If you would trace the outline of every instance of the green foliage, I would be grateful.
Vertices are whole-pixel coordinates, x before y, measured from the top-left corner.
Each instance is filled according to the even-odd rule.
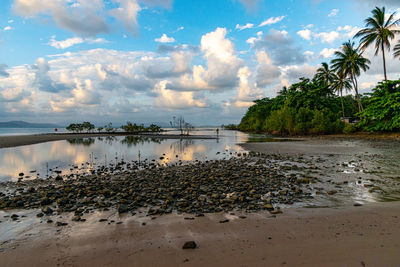
[[[135,124],[137,123],[132,123],[128,121],[126,125],[121,126],[121,130],[122,129],[127,132],[160,132],[162,128],[154,124],[152,124],[148,127],[145,127],[143,124],[139,125]]]
[[[67,126],[66,129],[69,131],[76,132],[74,133],[79,133],[84,131],[89,132],[96,128],[95,127],[92,123],[88,122],[85,122],[81,123],[73,123]]]
[[[265,98],[261,100],[255,101],[255,105],[249,108],[239,125],[239,130],[261,132],[278,133],[282,135],[328,134],[341,132],[343,128],[340,118],[342,111],[341,100],[333,92],[330,86],[322,79],[316,79],[311,80],[302,78],[300,82],[292,85],[289,89],[285,88],[279,94],[276,98]],[[355,111],[357,106],[355,100],[351,96],[343,98],[344,108],[350,111]]]
[[[363,99],[366,107],[360,114],[361,120],[358,125],[358,126],[367,131],[400,131],[400,80],[395,81],[390,81],[382,82],[370,93]]]
[[[238,125],[234,124],[229,124],[227,125],[221,125],[221,128],[228,130],[238,130]]]
[[[111,121],[110,123],[104,126],[105,131],[108,133],[110,133],[114,131],[115,129],[113,127]]]
[[[348,134],[353,133],[357,131],[357,127],[353,124],[346,123],[343,129],[343,133],[346,134]]]

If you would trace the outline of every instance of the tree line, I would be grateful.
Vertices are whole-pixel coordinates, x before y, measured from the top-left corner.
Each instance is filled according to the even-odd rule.
[[[386,52],[391,50],[392,42],[396,35],[400,33],[398,29],[399,21],[395,19],[395,13],[386,16],[385,7],[376,7],[372,12],[372,16],[365,20],[365,28],[356,33],[354,39],[360,38],[359,46],[355,46],[355,42],[350,40],[344,43],[339,50],[335,52],[334,57],[330,64],[323,62],[312,79],[301,78],[299,83],[293,84],[289,88],[284,87],[275,98],[266,98],[254,101],[255,105],[250,107],[238,126],[240,130],[249,131],[263,131],[282,134],[319,134],[345,132],[351,132],[356,130],[379,131],[389,131],[400,130],[400,96],[399,81],[387,81]],[[375,55],[382,54],[384,79],[372,92],[363,96],[359,95],[358,77],[364,72],[368,70],[371,62],[363,55],[366,49],[373,45],[375,50]],[[347,125],[341,121],[339,117],[356,117],[361,121],[354,125]],[[400,57],[400,42],[394,46],[394,57]],[[349,95],[343,96],[343,92],[347,93],[353,91],[355,92],[354,98]]]

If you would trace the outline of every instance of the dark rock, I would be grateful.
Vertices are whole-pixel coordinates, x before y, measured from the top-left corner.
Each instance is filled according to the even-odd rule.
[[[186,242],[185,242],[182,248],[183,249],[193,249],[197,248],[197,243],[196,245],[195,241],[188,241]]]
[[[230,221],[227,219],[223,220],[220,220],[219,223],[226,223]]]

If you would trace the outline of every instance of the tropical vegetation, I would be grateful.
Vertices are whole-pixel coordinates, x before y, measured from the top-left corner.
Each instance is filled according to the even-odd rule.
[[[249,108],[238,126],[239,130],[258,132],[267,132],[275,134],[301,135],[309,134],[351,133],[359,130],[366,131],[400,131],[400,80],[392,81],[387,79],[386,57],[392,46],[391,42],[400,32],[398,27],[400,20],[395,19],[395,13],[387,15],[384,8],[376,7],[372,12],[372,16],[365,20],[365,28],[360,30],[353,38],[360,38],[360,42],[357,47],[354,41],[350,40],[344,43],[339,50],[335,52],[334,57],[329,64],[325,62],[317,69],[316,73],[312,79],[300,78],[299,82],[282,89],[275,98],[265,98],[254,101],[254,105]],[[359,92],[358,77],[370,68],[371,61],[364,56],[364,51],[374,44],[375,56],[382,52],[384,80],[377,85],[371,92],[361,96]],[[394,46],[394,57],[400,57],[400,42]],[[347,116],[353,118],[357,123],[350,124],[344,122]],[[349,93],[354,92],[354,97]]]

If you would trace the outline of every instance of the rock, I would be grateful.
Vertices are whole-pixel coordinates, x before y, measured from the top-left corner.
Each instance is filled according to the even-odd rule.
[[[269,212],[274,215],[276,214],[279,214],[284,213],[279,209],[270,211]]]
[[[329,195],[333,195],[337,193],[337,191],[335,190],[331,190],[326,193]]]
[[[72,221],[81,221],[81,217],[79,216],[74,216],[72,219]]]
[[[129,211],[129,210],[128,206],[124,204],[120,204],[118,207],[118,213],[125,213]]]
[[[35,215],[38,217],[43,217],[44,215],[45,214],[41,212]]]
[[[107,219],[103,218],[99,220],[99,222],[103,222],[108,221]]]
[[[353,203],[355,204],[352,206],[358,207],[363,205],[360,203]]]
[[[219,223],[226,223],[230,221],[227,219],[223,220],[220,220]]]
[[[49,207],[46,207],[42,209],[42,212],[47,215],[49,215],[53,214],[54,210]]]
[[[60,222],[56,222],[56,224],[55,224],[57,227],[64,226],[68,225],[68,223]]]
[[[182,248],[183,249],[193,249],[197,248],[197,243],[196,245],[195,241],[188,241],[186,242],[185,242]]]

